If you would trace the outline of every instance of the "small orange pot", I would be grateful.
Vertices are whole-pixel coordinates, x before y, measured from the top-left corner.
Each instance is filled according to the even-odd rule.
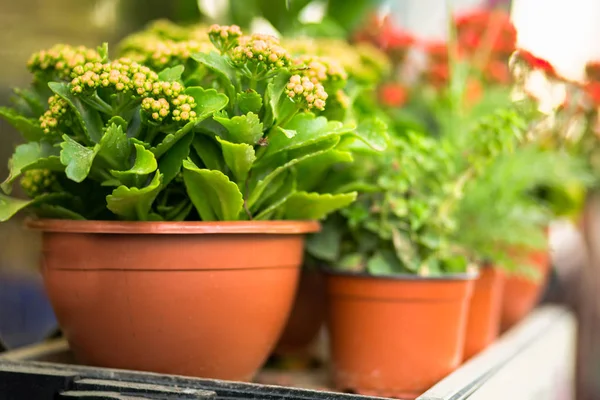
[[[319,230],[318,222],[272,221],[247,222],[122,222],[39,220],[29,222],[30,227],[43,231],[42,270],[48,294],[60,324],[76,356],[81,362],[90,365],[232,380],[250,380],[272,350],[285,324],[293,301],[303,254],[304,234]]]
[[[326,309],[326,295],[325,280],[322,272],[315,270],[303,269],[300,278],[299,284],[291,314],[287,322],[286,326],[274,352],[276,355],[300,355],[306,352],[307,348],[315,341],[318,334],[325,321]]]
[[[542,278],[535,281],[529,278],[517,275],[508,275],[505,281],[502,310],[501,319],[501,331],[503,332],[507,330],[523,319],[537,304],[547,284],[550,267],[550,259],[548,250],[532,252],[528,254],[529,265],[537,270]]]
[[[328,321],[335,387],[341,390],[350,390],[361,394],[414,399],[459,366],[462,360],[469,299],[472,292],[475,274],[438,278],[424,278],[412,276],[379,277],[345,274],[331,274],[327,276],[328,294]]]
[[[483,350],[497,338],[500,328],[500,321],[502,306],[502,296],[504,284],[504,273],[497,268],[490,266],[485,266],[481,268],[479,278],[475,281],[473,293],[470,303],[464,352],[464,360],[467,360]]]

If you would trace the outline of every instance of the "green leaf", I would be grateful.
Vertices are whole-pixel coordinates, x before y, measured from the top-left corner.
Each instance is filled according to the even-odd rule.
[[[354,135],[372,148],[378,151],[384,151],[387,147],[389,139],[387,126],[384,122],[377,118],[368,118],[368,119],[361,121],[358,126]]]
[[[249,89],[248,91],[237,94],[237,105],[241,113],[244,114],[252,113],[257,114],[259,113],[262,107],[262,97],[255,90]]]
[[[310,153],[297,158],[292,159],[286,163],[265,174],[263,177],[257,178],[256,182],[252,185],[252,189],[247,202],[247,207],[251,209],[261,198],[266,188],[270,186],[279,175],[291,167],[301,162],[310,158],[323,153],[329,149]]]
[[[381,250],[376,252],[374,256],[369,259],[367,265],[367,269],[370,274],[377,275],[391,275],[396,274],[402,271],[402,267],[400,263],[396,258],[393,252],[386,250]]]
[[[191,56],[191,58],[205,66],[216,75],[231,100],[235,98],[236,88],[238,84],[237,71],[234,67],[229,64],[226,59],[215,51],[211,51],[209,54],[203,53],[196,53]]]
[[[130,169],[123,171],[111,170],[109,173],[123,182],[129,182],[136,176],[146,176],[157,170],[158,165],[153,153],[142,146],[138,144],[134,144],[136,153],[136,157],[133,165]]]
[[[115,214],[127,220],[134,220],[145,221],[149,219],[149,213],[153,203],[161,188],[162,174],[157,171],[149,185],[143,188],[129,188],[125,186],[120,186],[114,190],[111,194],[106,197],[107,204],[107,208]]]
[[[283,184],[278,186],[278,189],[270,196],[266,200],[262,205],[268,204],[254,219],[260,220],[271,219],[274,213],[284,210],[283,207],[287,201],[296,191],[296,175],[292,171],[294,170],[288,170],[288,174],[283,176]]]
[[[108,126],[97,147],[97,154],[108,163],[109,167],[116,170],[121,170],[127,168],[131,152],[131,146],[128,138],[125,132],[126,126],[126,122],[124,128],[120,121],[125,122],[122,118],[117,117],[112,119]]]
[[[308,113],[302,113],[297,115],[286,125],[287,129],[296,131],[296,135],[290,138],[285,134],[278,130],[273,130],[269,136],[269,145],[261,160],[265,160],[279,152],[297,150],[313,145],[321,141],[336,137],[336,144],[341,134],[351,131],[351,128],[344,126],[341,122],[335,121],[329,121],[324,117],[316,117],[312,114]],[[303,151],[297,151],[294,157],[302,156]]]
[[[405,267],[413,272],[417,272],[419,268],[420,262],[418,255],[417,249],[414,245],[406,233],[400,232],[397,228],[393,227],[392,230],[392,241],[396,256],[402,263]]]
[[[357,194],[356,192],[333,195],[327,194],[300,192],[296,192],[288,199],[285,205],[286,210],[284,215],[286,219],[303,220],[318,220],[323,218],[334,211],[346,207],[356,200]]]
[[[77,220],[85,220],[87,219],[78,213],[59,205],[49,204],[41,204],[36,210],[36,216],[43,218],[62,219]]]
[[[179,81],[181,80],[181,77],[184,71],[184,66],[182,65],[178,65],[171,68],[166,68],[159,73],[158,76],[159,81],[164,81],[168,82]]]
[[[280,121],[290,110],[288,106],[293,104],[286,95],[284,99],[281,98],[288,83],[291,73],[287,71],[280,71],[274,79],[267,85],[266,96],[267,101],[266,103],[267,107],[263,121],[268,128],[274,121]],[[288,100],[287,105],[283,100]],[[296,110],[295,106],[291,109]]]
[[[256,158],[254,149],[251,145],[243,143],[231,143],[216,136],[217,141],[220,143],[224,160],[227,165],[232,172],[239,187],[243,188],[245,182],[249,172]]]
[[[218,170],[222,171],[225,170],[225,162],[222,156],[222,151],[216,142],[212,137],[204,135],[196,135],[192,143],[193,147],[195,151],[206,168],[214,170]]]
[[[323,222],[321,231],[315,234],[309,235],[306,240],[306,249],[309,254],[318,259],[332,263],[336,262],[340,256],[340,248],[343,230],[345,228],[331,218],[329,218]]]
[[[31,142],[17,146],[13,155],[9,161],[9,175],[5,181],[1,184],[1,188],[6,194],[10,194],[13,181],[19,177],[23,171],[38,169],[49,169],[55,171],[63,171],[65,167],[61,164],[59,156],[60,152],[59,149],[46,142]]]
[[[100,46],[98,46],[97,51],[100,56],[102,60],[101,62],[104,63],[108,61],[109,53],[108,47],[108,43],[106,42],[102,42],[104,43]]]
[[[11,125],[22,135],[24,139],[31,142],[40,140],[43,138],[44,134],[37,119],[28,118],[19,114],[13,109],[5,107],[0,107],[0,117],[7,121]]]
[[[352,153],[349,152],[332,149],[316,157],[314,157],[301,163],[297,166],[298,176],[298,189],[304,191],[309,191],[313,190],[323,182],[326,175],[334,165],[342,163],[348,163],[353,161]],[[327,191],[332,191],[329,187]]]
[[[166,187],[177,175],[181,171],[183,160],[188,159],[191,144],[195,137],[194,132],[185,136],[180,140],[162,156],[158,164],[158,168],[163,174],[163,187]]]
[[[263,137],[263,126],[257,114],[249,113],[248,114],[231,118],[229,118],[214,116],[214,120],[224,126],[227,130],[227,134],[224,139],[234,143],[244,143],[254,145]]]
[[[91,148],[83,146],[65,134],[63,136],[64,142],[61,143],[60,162],[66,167],[65,172],[68,178],[76,182],[82,182],[88,175],[99,147]]]
[[[62,200],[70,196],[63,193],[55,193],[51,194],[44,194],[33,199],[29,200],[19,199],[1,194],[0,195],[0,222],[5,222],[11,218],[20,211],[29,207],[58,200]]]
[[[49,82],[48,85],[52,91],[67,102],[75,112],[77,118],[80,123],[85,134],[94,143],[98,143],[102,137],[103,122],[98,111],[97,111],[86,104],[79,98],[72,93],[66,83],[53,82]]]
[[[188,159],[183,162],[183,175],[188,194],[198,213],[203,221],[219,221],[238,220],[243,207],[244,202],[242,194],[235,183],[231,182],[228,177],[221,172],[214,170],[200,169]]]
[[[164,154],[172,147],[181,139],[193,129],[196,123],[194,121],[186,123],[186,125],[173,134],[168,134],[157,146],[150,149],[154,154],[157,159],[158,159]]]

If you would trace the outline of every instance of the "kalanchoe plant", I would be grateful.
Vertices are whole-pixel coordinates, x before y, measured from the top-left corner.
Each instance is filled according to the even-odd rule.
[[[325,187],[314,193],[298,187],[297,171],[307,160],[329,154],[343,154],[346,161],[351,160],[357,140],[376,148],[382,143],[378,135],[386,132],[362,129],[315,114],[324,112],[329,95],[320,80],[331,76],[314,74],[310,65],[294,59],[276,38],[257,34],[245,37],[237,27],[212,26],[207,32],[217,51],[193,53],[188,58],[197,64],[183,81],[187,65],[177,64],[159,71],[126,58],[109,60],[106,46],[97,50],[61,46],[34,55],[29,65],[34,77],[31,89],[17,91],[16,107],[0,109],[0,114],[22,133],[27,142],[17,147],[10,161],[10,175],[1,186],[7,195],[18,178],[31,199],[23,200],[4,195],[0,196],[0,220],[6,220],[20,210],[30,208],[37,216],[79,219],[170,220],[320,219],[335,210],[348,205],[356,198],[356,191],[333,192]]]

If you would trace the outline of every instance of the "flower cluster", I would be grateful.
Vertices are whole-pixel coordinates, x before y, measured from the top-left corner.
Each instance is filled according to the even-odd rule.
[[[238,38],[242,36],[242,32],[239,26],[235,25],[225,26],[214,24],[209,29],[208,36],[210,40],[217,49],[223,53],[226,52],[232,48],[237,45]]]
[[[259,76],[266,72],[273,72],[282,68],[287,68],[292,64],[290,55],[280,44],[279,40],[273,36],[261,34],[254,34],[250,36],[242,36],[238,38],[239,44],[231,50],[231,59],[235,66],[246,66],[253,73]]]
[[[361,82],[369,83],[373,83],[378,81],[389,72],[390,67],[388,58],[383,52],[370,44],[366,43],[358,43],[352,45],[343,40],[329,39],[316,39],[297,38],[285,40],[285,47],[295,56],[299,58],[305,55],[309,55],[312,57],[317,57],[321,60],[333,60],[342,67],[348,76]]]
[[[298,102],[308,109],[314,109],[323,110],[328,96],[322,84],[315,78],[310,78],[307,76],[293,75],[290,79],[286,87],[286,95],[296,102]]]
[[[67,101],[63,99],[56,95],[52,95],[48,100],[48,109],[39,117],[40,126],[45,134],[51,134],[59,130],[59,123],[64,120],[62,117],[66,114],[69,108]]]
[[[127,59],[123,58],[109,63],[88,63],[75,67],[73,71],[73,78],[70,85],[72,93],[76,94],[80,94],[87,90],[94,90],[101,87],[104,88],[112,87],[119,92],[125,92],[132,91],[142,96],[148,95],[152,90],[154,85],[158,80],[158,75],[149,68]]]
[[[194,110],[196,106],[195,100],[192,96],[181,94],[166,95],[166,92],[171,92],[171,90],[167,90],[158,96],[144,98],[142,102],[142,109],[148,113],[151,119],[157,122],[161,122],[170,115],[175,122],[185,122],[193,120],[196,118],[196,113]]]
[[[57,182],[56,176],[50,170],[42,169],[37,169],[35,170],[29,170],[24,172],[20,182],[21,186],[26,194],[29,198],[34,198],[42,194],[51,192],[52,186]]]
[[[42,71],[47,72],[55,72],[59,79],[68,79],[76,66],[88,63],[94,63],[101,62],[102,58],[99,53],[95,50],[81,46],[75,47],[62,44],[58,44],[47,50],[43,50],[32,55],[27,63],[28,69],[32,72]]]
[[[515,52],[513,58],[515,62],[519,63],[529,70],[534,70],[543,72],[549,79],[558,78],[558,74],[550,62],[535,55],[529,51],[523,49],[519,49],[519,50]]]
[[[123,52],[123,55],[149,67],[156,71],[160,71],[173,65],[184,63],[188,60],[193,53],[200,52],[208,52],[212,49],[212,45],[207,41],[192,40],[182,41],[145,39],[139,42],[136,48]]]
[[[188,121],[193,120],[196,116],[195,108],[196,104],[193,97],[182,93],[184,88],[179,82],[155,82],[149,97],[142,99],[142,109],[148,113],[151,119],[157,122],[162,121],[171,114],[173,120],[178,122],[183,121]]]
[[[317,57],[304,55],[295,59],[294,63],[303,70],[303,74],[312,80],[315,79],[326,86],[331,85],[344,85],[348,77],[348,75],[342,65],[334,59],[327,57]]]

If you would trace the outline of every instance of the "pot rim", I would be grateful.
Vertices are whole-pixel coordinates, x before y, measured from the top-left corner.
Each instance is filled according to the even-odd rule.
[[[303,221],[282,220],[268,221],[211,221],[207,222],[197,221],[174,222],[170,221],[119,221],[36,219],[28,218],[24,221],[28,228],[39,231],[61,233],[125,234],[278,234],[282,235],[291,234],[304,234],[317,232],[321,230],[320,222],[311,220]]]
[[[360,272],[338,271],[323,266],[321,269],[326,275],[334,275],[355,278],[368,278],[380,280],[388,280],[419,281],[451,281],[470,280],[474,280],[478,278],[480,274],[479,271],[474,271],[462,273],[456,273],[434,276],[422,276],[414,274],[373,275],[366,272]]]

